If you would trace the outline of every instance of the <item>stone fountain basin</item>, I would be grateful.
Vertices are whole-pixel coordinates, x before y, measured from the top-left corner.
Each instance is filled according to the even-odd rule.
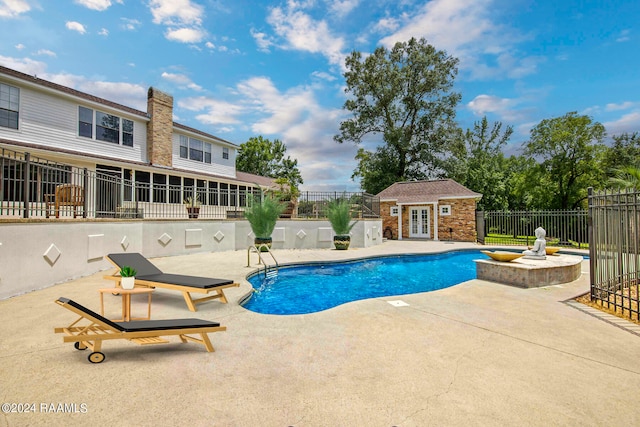
[[[582,256],[560,254],[558,255],[547,256],[545,260],[535,260],[523,258],[519,258],[509,262],[503,262],[490,259],[473,260],[476,264],[477,279],[484,280],[525,288],[541,287],[571,282],[578,279],[581,274],[581,264],[583,260]]]

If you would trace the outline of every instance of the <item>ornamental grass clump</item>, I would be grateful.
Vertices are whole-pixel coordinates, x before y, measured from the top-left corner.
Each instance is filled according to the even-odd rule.
[[[286,206],[268,195],[263,194],[259,199],[249,195],[247,207],[244,212],[244,216],[249,222],[252,230],[256,238],[270,238],[278,219],[283,212]]]
[[[347,200],[334,200],[329,203],[327,217],[336,235],[341,236],[348,236],[350,232],[355,225],[357,221],[350,222],[352,218],[350,210],[351,207]]]

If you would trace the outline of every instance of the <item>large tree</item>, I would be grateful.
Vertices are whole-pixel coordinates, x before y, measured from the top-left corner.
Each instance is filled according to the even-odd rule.
[[[599,163],[604,146],[605,129],[602,124],[595,122],[588,116],[570,112],[561,117],[543,120],[531,130],[530,140],[525,143],[524,155],[536,158],[539,163],[538,167],[544,181],[532,175],[531,179],[538,179],[541,185],[545,184],[545,196],[548,200],[549,204],[548,208],[561,209],[574,209],[584,205],[587,195],[587,188],[600,180],[601,170]]]
[[[366,138],[381,138],[384,143],[373,152],[359,150],[357,158],[360,162],[353,177],[362,177],[361,186],[365,191],[375,194],[394,182],[429,177],[440,168],[440,156],[444,151],[455,125],[455,108],[461,97],[452,89],[457,70],[458,60],[435,48],[424,39],[417,40],[413,38],[407,42],[399,42],[390,50],[380,46],[368,57],[357,51],[352,52],[346,59],[346,93],[350,95],[343,107],[354,116],[340,123],[340,133],[333,138],[339,143],[350,142],[359,144]]]
[[[470,189],[484,195],[478,204],[478,210],[504,210],[508,208],[508,191],[506,179],[506,162],[502,150],[510,138],[514,130],[510,125],[503,129],[501,122],[495,122],[490,126],[485,115],[481,121],[474,123],[474,129],[469,129],[456,140],[451,149],[451,155],[445,160],[443,167],[445,176],[451,178]]]
[[[256,137],[252,137],[246,142],[240,145],[236,159],[236,169],[240,171],[273,178],[282,178],[286,179],[292,188],[297,188],[303,181],[301,174],[297,166],[297,159],[291,159],[289,155],[285,157],[286,151],[286,146],[280,140],[276,139],[273,141],[260,136]]]
[[[602,165],[607,176],[615,175],[615,171],[622,168],[633,167],[637,168],[640,167],[640,133],[635,132],[633,133],[625,133],[612,136],[612,143],[605,151],[603,158]]]

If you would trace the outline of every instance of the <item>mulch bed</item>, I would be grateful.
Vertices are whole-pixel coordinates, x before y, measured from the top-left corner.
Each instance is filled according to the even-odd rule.
[[[638,291],[639,285],[635,284],[624,290],[624,292],[619,291],[609,297],[610,306],[608,307],[597,300],[592,301],[591,299],[590,292],[574,299],[578,302],[598,309],[611,314],[631,321],[640,324],[640,319],[638,319]],[[624,297],[625,307],[620,307],[623,303],[623,293]]]

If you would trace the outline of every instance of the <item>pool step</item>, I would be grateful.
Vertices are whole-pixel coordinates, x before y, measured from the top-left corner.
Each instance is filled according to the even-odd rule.
[[[274,270],[268,270],[266,273],[266,278],[273,278],[278,276],[278,270],[276,269],[272,269]]]

